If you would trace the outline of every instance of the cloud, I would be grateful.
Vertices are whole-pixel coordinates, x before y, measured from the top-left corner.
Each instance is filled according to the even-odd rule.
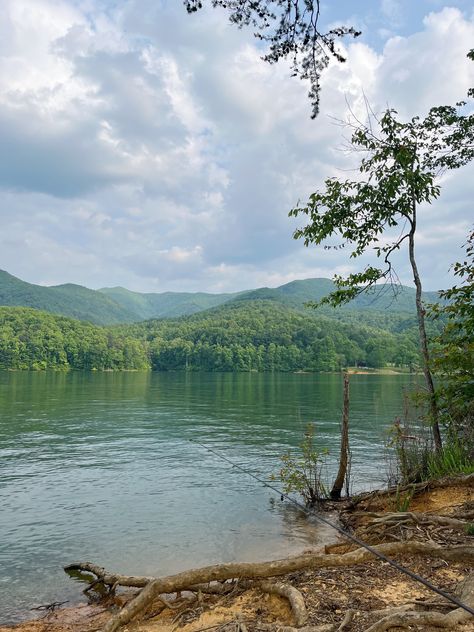
[[[333,120],[346,118],[348,104],[355,115],[365,117],[367,99],[376,111],[392,105],[405,117],[424,111],[434,103],[451,103],[462,97],[474,82],[473,65],[464,56],[474,40],[474,23],[455,7],[428,14],[411,34],[389,36],[378,50],[368,40],[347,44],[348,63],[333,64],[323,79],[322,114],[312,122],[304,83],[291,79],[288,65],[264,65],[252,34],[229,26],[222,12],[210,9],[189,17],[179,4],[131,0],[116,7],[90,0],[4,0],[0,9],[0,197],[0,267],[33,282],[77,282],[93,287],[118,284],[142,291],[179,290],[235,290],[311,276],[327,276],[352,269],[345,252],[308,249],[291,238],[298,221],[288,219],[288,211],[330,176],[352,177],[357,157],[343,151],[345,131]],[[472,217],[472,166],[444,179],[442,199],[420,217],[419,255],[428,288],[447,284],[446,273]],[[381,6],[388,19],[373,26],[396,30],[394,16],[399,15],[399,3],[385,2]],[[402,280],[412,279],[404,261],[399,263]],[[436,245],[436,266],[432,261],[432,244]]]

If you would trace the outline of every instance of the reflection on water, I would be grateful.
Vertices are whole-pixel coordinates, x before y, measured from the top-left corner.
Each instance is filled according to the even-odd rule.
[[[19,620],[34,605],[65,599],[80,600],[80,587],[62,572],[62,566],[76,559],[90,559],[111,569],[136,574],[167,574],[194,566],[233,560],[252,560],[282,557],[330,539],[326,528],[308,519],[297,509],[280,501],[280,497],[189,440],[198,439],[265,479],[279,468],[279,455],[298,444],[308,422],[315,421],[320,442],[337,456],[342,387],[340,375],[284,374],[164,374],[144,373],[0,373],[0,621]],[[351,378],[351,428],[352,470],[356,490],[382,482],[384,475],[384,434],[388,423],[399,413],[401,392],[410,377],[361,375]]]

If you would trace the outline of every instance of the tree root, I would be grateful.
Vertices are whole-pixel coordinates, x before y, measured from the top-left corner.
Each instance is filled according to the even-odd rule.
[[[354,516],[363,515],[372,518],[368,526],[387,525],[395,525],[397,524],[411,522],[417,525],[423,525],[444,526],[457,529],[464,530],[468,523],[464,520],[436,514],[409,512],[373,513],[369,512],[353,513]]]
[[[101,583],[111,588],[114,586],[133,587],[142,588],[155,579],[154,577],[138,576],[127,576],[119,574],[110,573],[104,568],[91,562],[78,562],[70,564],[64,567],[65,572],[77,571],[81,573],[85,573],[97,576],[93,583]]]
[[[101,567],[89,562],[80,562],[69,565],[65,570],[81,571],[93,574],[109,587],[122,586],[143,588],[119,613],[111,618],[103,628],[103,632],[114,632],[137,616],[143,614],[162,594],[170,594],[184,590],[191,590],[198,585],[225,581],[236,578],[261,580],[265,578],[280,576],[302,570],[357,565],[374,559],[373,553],[361,548],[344,554],[325,554],[321,553],[307,554],[281,560],[258,563],[236,563],[216,565],[190,570],[174,575],[161,578],[138,576],[127,576],[110,573]],[[474,546],[461,546],[443,547],[433,544],[412,541],[382,544],[374,548],[386,555],[400,555],[409,554],[467,563],[474,562]],[[298,599],[295,592],[290,599],[289,593],[284,595],[289,598],[296,619],[300,626],[305,619],[301,612],[306,612],[301,592]],[[318,632],[323,632],[322,627],[318,626]]]
[[[424,541],[444,540],[442,534],[447,531],[460,533],[464,534],[469,522],[458,518],[436,514],[409,512],[393,512],[385,513],[363,512],[355,512],[352,518],[363,517],[365,523],[357,529],[358,536],[371,543],[389,540],[403,541],[420,538]]]
[[[399,542],[415,539],[424,542],[440,542],[447,543],[447,539],[454,543],[465,532],[469,522],[455,517],[437,514],[421,513],[410,511],[402,511],[378,513],[365,511],[353,513],[352,518],[362,518],[362,524],[357,530],[358,536],[367,542],[375,544],[392,540]]]
[[[297,628],[290,626],[271,624],[259,623],[256,629],[269,632],[336,632],[338,628],[331,624],[324,624],[317,626],[305,626],[301,628]]]
[[[303,596],[300,591],[294,587],[284,583],[260,582],[258,585],[262,591],[271,594],[275,594],[287,598],[290,603],[294,617],[296,625],[299,628],[307,622],[308,616]]]
[[[340,624],[336,624],[330,623],[331,624],[311,625],[297,628],[295,627],[261,623],[257,624],[257,629],[259,630],[271,632],[344,632],[352,620],[355,614],[353,610],[348,610],[344,618]]]
[[[365,630],[368,632],[384,632],[392,628],[397,627],[408,628],[409,626],[420,625],[456,629],[458,625],[468,620],[472,616],[462,609],[458,614],[458,609],[448,614],[443,614],[431,612],[424,612],[408,611],[404,613],[395,613],[384,618],[378,621]]]
[[[363,493],[353,498],[349,504],[352,509],[362,502],[369,501],[374,498],[384,498],[393,496],[405,492],[410,492],[416,495],[430,489],[438,489],[453,486],[463,486],[472,487],[474,484],[474,474],[451,476],[440,479],[435,479],[414,484],[408,484],[404,486],[395,487],[391,487],[385,490],[378,490]]]
[[[472,619],[472,614],[459,607],[446,614],[435,612],[422,612],[410,610],[404,612],[394,609],[388,614],[369,627],[365,632],[384,632],[395,627],[402,627],[406,628],[415,625],[429,625],[434,627],[458,629],[458,626]],[[474,572],[460,585],[459,596],[460,601],[472,608],[474,607]]]

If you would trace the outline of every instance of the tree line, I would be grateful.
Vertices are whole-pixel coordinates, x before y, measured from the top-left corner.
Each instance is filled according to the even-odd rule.
[[[106,328],[37,310],[32,308],[12,307],[0,307],[0,369],[30,369],[34,370],[51,369],[108,370],[133,369],[144,369],[148,367],[146,343],[115,331],[112,327]]]
[[[387,329],[387,316],[379,315],[384,328],[372,325],[378,319],[374,313],[371,317],[372,327],[356,324],[356,316],[348,324],[310,313],[306,314],[268,301],[253,301],[220,308],[195,315],[171,320],[152,320],[137,324],[103,327],[28,308],[0,307],[0,369],[7,369],[151,370],[258,371],[336,371],[348,366],[383,367],[387,365],[415,368],[419,360],[414,320],[404,315],[392,315],[390,321],[391,330]]]

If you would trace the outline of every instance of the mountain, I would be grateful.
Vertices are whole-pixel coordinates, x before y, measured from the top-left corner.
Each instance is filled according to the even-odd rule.
[[[310,279],[293,281],[276,288],[261,288],[243,293],[233,300],[245,301],[250,300],[270,300],[291,307],[302,307],[311,302],[317,302],[334,290],[335,286],[331,280],[323,278]],[[360,295],[352,301],[345,305],[337,308],[337,311],[341,310],[385,311],[414,313],[416,309],[415,298],[415,289],[405,286],[392,287],[388,286],[380,286],[370,291]],[[437,292],[427,292],[422,295],[426,303],[433,303],[439,300]],[[326,306],[322,306],[318,309],[327,316],[334,312],[333,308]]]
[[[69,284],[48,287],[31,284],[23,281],[4,271],[0,271],[0,305],[5,306],[30,307],[97,324],[115,324],[137,321],[136,315],[103,294],[79,285]]]
[[[92,290],[79,285],[69,284],[48,287],[31,284],[21,280],[4,271],[0,271],[0,305],[7,306],[30,307],[96,324],[106,325],[137,322],[155,318],[172,318],[198,313],[227,304],[257,301],[267,301],[303,311],[306,303],[317,301],[334,289],[332,281],[323,278],[294,281],[276,288],[262,288],[236,293],[213,294],[200,292],[194,293],[165,292],[161,293],[138,293],[119,287]],[[374,324],[394,313],[413,316],[415,309],[415,289],[401,286],[395,295],[389,286],[360,296],[344,307],[336,309],[326,306],[317,309],[320,314],[334,319],[356,322],[362,310],[366,324],[371,324],[371,319],[375,319]],[[432,292],[424,295],[426,302],[436,302],[438,293]]]
[[[193,293],[178,293],[174,292],[154,293],[140,293],[131,291],[121,287],[103,288],[98,290],[137,316],[136,320],[145,320],[153,318],[171,318],[183,315],[189,315],[215,307],[227,302],[238,296],[240,293],[227,294]]]
[[[318,301],[335,289],[335,285],[331,280],[322,278],[293,281],[276,288],[265,287],[231,294],[187,293],[168,292],[144,294],[130,291],[122,287],[106,288],[98,290],[111,298],[125,309],[136,314],[136,320],[143,320],[155,318],[173,318],[185,315],[190,315],[229,303],[235,302],[239,303],[259,300],[269,301],[297,309],[304,309],[308,303]],[[319,313],[332,318],[343,318],[341,311],[348,312],[391,312],[413,314],[415,310],[415,289],[400,285],[395,290],[388,285],[359,296],[348,304],[336,309],[326,306],[318,308]],[[436,302],[438,298],[437,292],[428,292],[423,295],[426,302]]]

